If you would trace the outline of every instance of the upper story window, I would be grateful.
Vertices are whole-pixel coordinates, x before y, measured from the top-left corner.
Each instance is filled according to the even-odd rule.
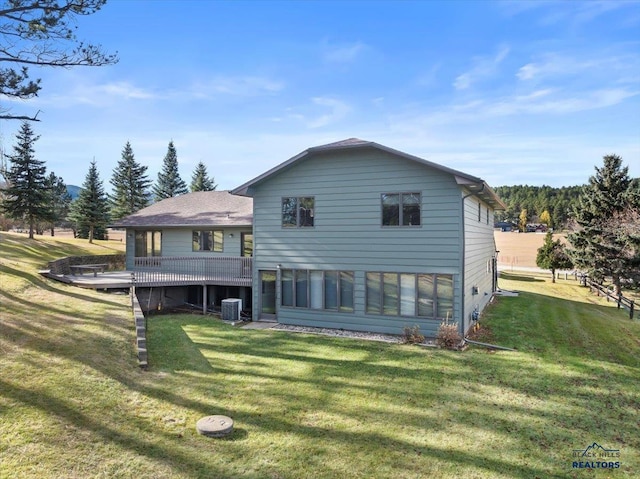
[[[192,251],[202,251],[223,252],[223,240],[224,236],[222,230],[194,230],[192,233]]]
[[[421,223],[421,197],[420,193],[415,192],[413,193],[390,193],[382,194],[382,226],[419,226]]]
[[[282,197],[282,227],[289,228],[314,227],[314,215],[315,201],[314,197]]]

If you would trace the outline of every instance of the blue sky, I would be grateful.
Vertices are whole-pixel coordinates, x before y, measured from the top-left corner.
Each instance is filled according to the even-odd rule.
[[[197,162],[203,161],[221,189],[232,189],[309,147],[353,137],[374,141],[485,179],[492,186],[520,184],[562,186],[585,184],[605,154],[619,153],[633,176],[640,176],[640,2],[517,1],[277,2],[148,1],[112,0],[98,14],[78,20],[78,37],[118,52],[120,63],[109,67],[30,70],[44,79],[39,98],[10,104],[13,114],[32,114],[41,109],[34,130],[42,137],[36,144],[37,156],[69,184],[81,185],[94,157],[106,189],[125,142],[130,140],[137,161],[148,167],[149,178],[155,181],[170,140],[176,145],[181,176],[188,184]],[[19,122],[0,122],[0,135],[5,151],[10,151]]]

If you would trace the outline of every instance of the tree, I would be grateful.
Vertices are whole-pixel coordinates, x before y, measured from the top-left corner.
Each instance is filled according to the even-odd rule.
[[[572,248],[569,252],[575,265],[589,274],[594,280],[602,282],[610,276],[617,295],[621,295],[622,281],[638,275],[640,266],[637,231],[634,234],[634,227],[625,228],[623,219],[627,217],[629,225],[633,225],[633,218],[640,207],[640,196],[637,185],[628,175],[628,167],[622,167],[622,159],[616,155],[607,155],[601,168],[596,167],[596,174],[589,179],[589,183],[584,188],[578,204],[574,211],[574,219],[577,225],[577,231],[568,236]]]
[[[178,163],[176,150],[172,141],[169,141],[168,150],[163,162],[162,170],[158,174],[158,178],[156,183],[153,187],[154,200],[157,201],[187,193],[188,191],[186,183],[181,178],[178,171]]]
[[[520,212],[518,225],[521,232],[526,232],[527,221],[528,217],[528,213],[526,209],[524,209]]]
[[[71,201],[71,195],[68,193],[66,185],[62,177],[58,176],[52,171],[46,179],[47,188],[49,197],[48,201],[48,205],[50,209],[50,226],[51,236],[55,236],[55,226],[66,219],[69,213]]]
[[[551,216],[548,210],[544,210],[540,215],[539,218],[540,222],[544,224],[548,227],[552,227],[552,223]]]
[[[81,189],[78,198],[71,204],[71,218],[77,223],[78,237],[83,238],[88,238],[91,244],[94,239],[104,239],[106,234],[106,227],[109,221],[108,210],[108,199],[104,192],[102,181],[100,179],[95,160],[93,160]]]
[[[147,167],[143,166],[136,162],[132,148],[128,140],[122,151],[122,158],[118,163],[114,170],[110,182],[114,188],[113,194],[109,196],[111,208],[111,220],[118,220],[135,212],[147,206],[150,202],[149,189],[151,182],[146,174]]]
[[[8,156],[11,165],[7,172],[7,186],[4,193],[5,197],[1,206],[8,217],[25,221],[29,224],[29,238],[33,239],[35,226],[38,221],[49,220],[50,210],[48,203],[49,199],[45,175],[46,167],[44,162],[35,158],[34,144],[40,137],[35,135],[28,122],[24,120],[19,131],[16,135],[17,143],[13,148],[13,154]]]
[[[555,272],[559,269],[570,269],[573,265],[567,253],[566,253],[564,245],[558,240],[553,241],[553,235],[551,231],[548,231],[545,237],[544,245],[537,250],[536,264],[539,268],[551,270],[552,278],[552,282],[555,283]]]
[[[105,54],[100,46],[85,43],[78,40],[75,33],[77,17],[95,14],[105,4],[107,0],[7,0],[0,7],[0,62],[12,66],[0,67],[0,95],[13,99],[27,99],[37,96],[42,87],[40,79],[31,79],[28,66],[43,67],[101,66],[117,63],[117,55]],[[0,112],[0,119],[17,119],[38,121],[37,115],[15,115],[8,113],[9,109],[3,108]]]
[[[190,192],[205,191],[212,191],[216,190],[217,186],[214,182],[213,178],[210,179],[208,175],[207,169],[203,162],[199,162],[194,171],[192,176],[192,180],[190,186]]]

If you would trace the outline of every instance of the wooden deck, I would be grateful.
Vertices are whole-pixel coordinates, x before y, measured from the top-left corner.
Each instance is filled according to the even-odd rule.
[[[211,258],[189,257],[151,257],[149,258],[135,258],[135,270],[119,271],[102,271],[106,265],[69,265],[65,270],[75,273],[84,269],[92,271],[92,275],[63,274],[55,269],[42,271],[42,274],[50,278],[80,287],[95,289],[117,289],[128,288],[134,285],[140,287],[184,286],[195,285],[212,285],[252,287],[252,257],[217,257]]]

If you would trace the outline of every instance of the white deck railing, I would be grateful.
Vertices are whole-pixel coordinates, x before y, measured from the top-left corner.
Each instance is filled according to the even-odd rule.
[[[172,286],[206,284],[211,284],[235,286],[251,286],[252,280],[252,257],[233,257],[219,256],[210,258],[192,257],[134,257],[134,276],[136,286]]]

